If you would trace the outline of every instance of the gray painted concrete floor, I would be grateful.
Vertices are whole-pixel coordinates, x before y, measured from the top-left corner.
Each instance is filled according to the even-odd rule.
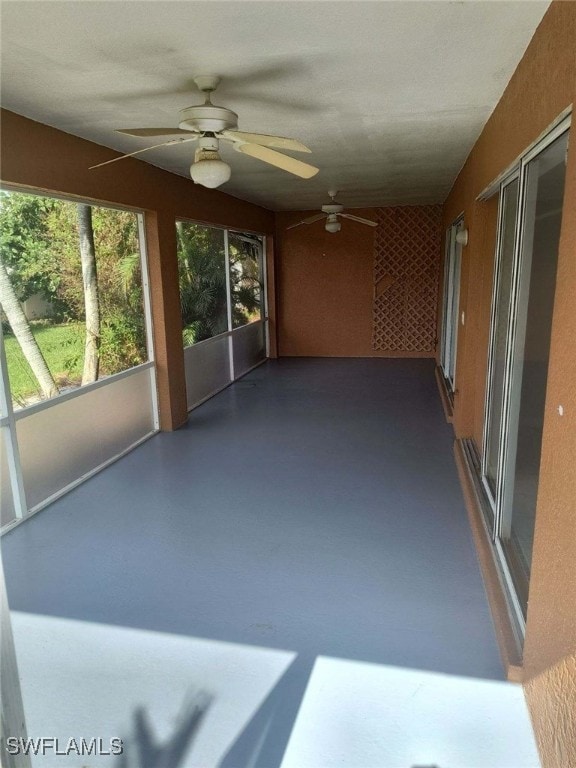
[[[504,678],[453,458],[451,427],[445,423],[430,360],[339,359],[283,359],[265,364],[193,412],[187,426],[175,433],[158,435],[3,538],[3,558],[19,656],[29,658],[35,648],[58,655],[43,665],[66,677],[65,666],[87,646],[103,627],[118,640],[130,629],[128,664],[143,648],[138,674],[145,679],[151,656],[188,640],[195,648],[234,647],[247,659],[251,649],[266,649],[273,671],[216,761],[224,768],[252,765],[271,768],[280,764],[316,658],[325,657],[495,681]],[[172,684],[213,689],[207,670],[171,666]],[[56,701],[31,704],[37,726]],[[252,690],[258,676],[249,670],[237,689]],[[114,640],[97,664],[113,664]],[[192,658],[191,644],[170,658]],[[166,645],[148,645],[161,632]],[[99,708],[92,694],[83,706]],[[229,675],[241,667],[227,661]]]

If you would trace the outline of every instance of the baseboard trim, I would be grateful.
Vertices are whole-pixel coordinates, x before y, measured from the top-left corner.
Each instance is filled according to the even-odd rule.
[[[440,366],[436,366],[435,371],[435,375],[446,420],[449,424],[453,422],[453,403],[447,388],[445,380]]]
[[[520,684],[523,680],[523,671],[522,648],[508,602],[491,540],[482,511],[482,503],[477,490],[472,469],[461,439],[454,442],[454,451],[456,464],[472,531],[493,621],[501,658],[508,680]]]

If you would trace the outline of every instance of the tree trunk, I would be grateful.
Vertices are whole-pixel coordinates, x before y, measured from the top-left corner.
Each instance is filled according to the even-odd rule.
[[[32,333],[27,319],[15,293],[4,264],[0,261],[0,304],[24,355],[38,383],[45,398],[49,398],[59,394],[58,388],[49,370],[45,360]]]
[[[179,258],[179,273],[181,274],[181,269],[182,265],[186,276],[186,280],[188,285],[192,284],[190,265],[187,252],[186,241],[184,235],[184,225],[182,221],[176,221],[177,240],[180,246],[179,253],[182,255]]]
[[[84,292],[86,328],[85,350],[82,385],[97,381],[99,373],[100,323],[97,274],[92,217],[92,208],[88,205],[78,204],[78,228]]]

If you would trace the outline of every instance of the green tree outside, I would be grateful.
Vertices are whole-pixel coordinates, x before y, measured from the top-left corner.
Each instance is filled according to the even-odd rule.
[[[69,385],[80,384],[84,353],[82,343],[78,344],[75,336],[84,339],[85,307],[78,229],[78,204],[41,196],[2,191],[0,195],[0,249],[1,257],[16,295],[21,303],[39,293],[51,304],[52,314],[44,319],[30,322],[32,333],[42,338],[42,343],[55,351],[46,334],[46,329],[67,327],[67,334],[53,332],[65,347],[56,354],[49,354],[49,364],[59,365],[58,370],[50,370],[55,379]],[[97,269],[98,292],[101,315],[99,355],[99,377],[107,376],[144,362],[147,356],[136,215],[130,212],[114,210],[94,206],[91,211]],[[8,363],[11,381],[17,367],[23,368],[11,355],[10,344],[12,329],[4,322]],[[18,391],[20,400],[36,393],[39,388],[28,383],[27,392]]]

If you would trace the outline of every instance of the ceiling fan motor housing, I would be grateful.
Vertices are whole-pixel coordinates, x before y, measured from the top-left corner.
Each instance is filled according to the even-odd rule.
[[[180,116],[179,129],[188,130],[199,132],[207,132],[218,133],[224,130],[236,129],[238,124],[238,115],[229,109],[212,105],[197,105],[180,110]]]
[[[324,213],[329,214],[336,214],[340,213],[344,210],[344,206],[342,204],[334,203],[322,205],[321,209]]]

